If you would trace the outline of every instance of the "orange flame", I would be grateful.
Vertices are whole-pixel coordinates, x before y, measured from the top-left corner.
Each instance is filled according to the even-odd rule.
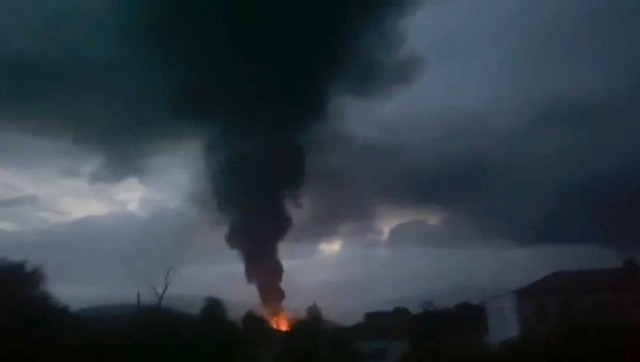
[[[288,316],[283,312],[280,313],[272,316],[267,319],[269,323],[272,328],[281,332],[285,332],[290,330],[291,328],[291,322]]]

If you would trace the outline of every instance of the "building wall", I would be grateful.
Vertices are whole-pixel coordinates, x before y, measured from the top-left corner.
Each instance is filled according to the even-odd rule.
[[[576,320],[588,323],[599,324],[610,324],[640,322],[640,293],[630,293],[620,294],[604,292],[600,293],[570,296],[518,296],[517,308],[523,333],[527,335],[538,336],[546,334],[563,323]]]
[[[492,346],[496,346],[507,340],[515,338],[520,334],[520,327],[516,303],[516,297],[512,292],[501,297],[493,299],[485,304],[487,313],[489,333],[488,336],[488,343]]]
[[[376,341],[365,341],[356,343],[357,348],[362,352],[367,362],[395,362],[399,360],[403,353],[407,351],[409,347],[408,341],[396,341],[378,340]]]

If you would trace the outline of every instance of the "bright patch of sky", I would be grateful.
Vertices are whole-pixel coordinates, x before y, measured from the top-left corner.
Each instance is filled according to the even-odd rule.
[[[381,207],[378,211],[377,225],[382,229],[382,241],[386,241],[388,239],[390,231],[397,226],[406,222],[413,221],[424,221],[433,226],[440,225],[444,217],[444,213],[433,210],[426,209]]]
[[[159,207],[175,207],[183,202],[190,186],[194,165],[199,160],[194,155],[195,146],[191,143],[175,145],[151,158],[148,163],[148,171],[144,176],[130,177],[117,182],[95,182],[90,179],[91,172],[100,166],[101,154],[74,145],[67,141],[44,139],[26,135],[7,134],[0,137],[0,143],[6,141],[0,149],[0,200],[19,198],[28,199],[32,202],[0,207],[0,230],[14,230],[42,228],[50,224],[68,222],[89,216],[107,215],[112,213],[127,212],[147,214],[153,209]]]
[[[327,256],[339,253],[342,248],[343,242],[341,239],[333,239],[331,240],[322,242],[318,244],[318,249],[322,254]]]

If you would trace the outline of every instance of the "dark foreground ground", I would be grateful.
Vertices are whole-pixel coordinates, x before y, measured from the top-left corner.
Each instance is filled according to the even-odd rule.
[[[319,314],[297,322],[289,332],[283,333],[271,329],[262,317],[249,311],[240,321],[229,321],[222,301],[209,297],[198,315],[185,314],[159,307],[141,307],[126,315],[89,317],[71,313],[64,307],[57,304],[43,288],[44,277],[38,269],[30,269],[23,263],[2,262],[0,266],[0,361],[275,361],[327,361],[372,361],[374,357],[362,349],[362,341],[379,339],[407,341],[407,349],[400,359],[406,361],[640,361],[640,328],[632,325],[591,325],[583,323],[565,323],[543,338],[523,338],[505,343],[493,351],[486,346],[487,334],[486,315],[483,307],[465,303],[452,308],[413,314],[404,308],[397,308],[390,312],[369,313],[363,322],[347,327],[341,327],[322,319]]]

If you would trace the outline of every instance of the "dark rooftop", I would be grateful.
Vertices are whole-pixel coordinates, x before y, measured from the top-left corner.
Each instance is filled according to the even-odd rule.
[[[559,271],[548,275],[532,283],[517,290],[516,292],[521,295],[556,295],[579,294],[605,292],[640,292],[640,271],[636,264],[626,262],[624,267],[618,268],[567,271]]]

